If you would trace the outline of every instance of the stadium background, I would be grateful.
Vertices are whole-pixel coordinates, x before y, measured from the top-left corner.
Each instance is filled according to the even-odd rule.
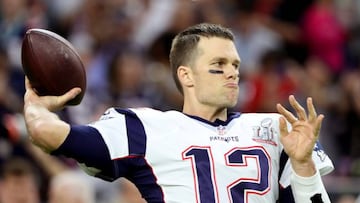
[[[274,112],[276,103],[280,102],[286,104],[288,95],[293,94],[303,102],[306,96],[312,96],[319,112],[324,113],[325,117],[320,138],[324,148],[334,163],[336,170],[323,179],[333,202],[354,202],[360,191],[360,1],[356,0],[180,0],[0,0],[0,165],[2,169],[2,183],[4,179],[4,171],[12,169],[9,165],[21,167],[23,163],[11,163],[17,156],[35,166],[41,202],[48,202],[50,181],[64,171],[77,170],[76,164],[70,159],[50,157],[33,148],[28,142],[22,119],[22,97],[24,93],[24,77],[21,67],[21,39],[28,28],[43,28],[56,32],[69,40],[80,53],[87,71],[88,88],[84,99],[79,106],[67,108],[59,112],[59,116],[73,124],[93,122],[108,106],[129,107],[147,106],[162,110],[181,109],[181,98],[172,81],[168,61],[168,55],[172,37],[185,27],[201,22],[219,23],[231,28],[236,36],[236,44],[242,61],[239,104],[233,109],[243,112]],[[123,181],[108,184],[88,178],[93,186],[96,202],[103,203],[121,202],[119,197],[133,194]]]

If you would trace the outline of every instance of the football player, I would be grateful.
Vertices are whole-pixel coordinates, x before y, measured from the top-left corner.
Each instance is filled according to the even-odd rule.
[[[300,105],[293,96],[289,96],[289,102],[295,111],[295,115],[281,105],[277,105],[278,113],[255,113],[245,114],[228,111],[238,102],[239,86],[239,71],[241,60],[235,48],[233,34],[229,29],[215,24],[202,23],[188,28],[174,38],[170,54],[170,62],[175,83],[184,97],[183,110],[163,112],[148,108],[132,109],[109,108],[98,121],[85,125],[71,125],[59,119],[53,112],[64,107],[65,103],[76,96],[81,91],[77,87],[61,96],[37,96],[27,79],[24,111],[28,132],[33,143],[52,155],[63,155],[76,159],[86,172],[94,176],[111,181],[124,177],[135,184],[147,202],[219,203],[228,202],[239,203],[288,202],[331,202],[320,177],[333,169],[333,164],[323,151],[317,140],[324,115],[317,115],[311,98],[307,98],[307,111]]]

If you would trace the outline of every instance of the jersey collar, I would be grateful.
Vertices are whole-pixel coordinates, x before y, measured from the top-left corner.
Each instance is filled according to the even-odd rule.
[[[213,122],[207,120],[197,116],[185,114],[185,115],[189,117],[197,120],[208,124],[212,126],[225,126],[229,124],[234,118],[238,118],[239,117],[241,113],[239,112],[229,112],[227,116],[227,120],[225,121],[218,119],[217,119]]]

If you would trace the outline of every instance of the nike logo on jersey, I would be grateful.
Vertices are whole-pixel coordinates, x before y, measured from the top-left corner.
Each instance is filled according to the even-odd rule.
[[[111,111],[110,110],[106,110],[108,111],[105,111],[102,115],[99,120],[106,120],[111,119],[116,117],[110,116]]]
[[[111,119],[116,117],[108,116],[104,116],[99,119],[101,120],[106,120]]]

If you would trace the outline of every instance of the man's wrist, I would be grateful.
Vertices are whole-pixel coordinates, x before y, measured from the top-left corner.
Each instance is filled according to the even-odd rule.
[[[321,178],[319,171],[316,170],[314,175],[305,177],[303,176],[298,175],[300,174],[294,173],[293,173],[291,178],[292,180],[297,182],[298,184],[305,185],[311,185],[315,183],[319,177]]]
[[[305,177],[310,177],[316,174],[316,168],[314,163],[313,160],[312,160],[305,162],[300,162],[292,160],[291,161],[291,165],[293,170],[298,176]]]

